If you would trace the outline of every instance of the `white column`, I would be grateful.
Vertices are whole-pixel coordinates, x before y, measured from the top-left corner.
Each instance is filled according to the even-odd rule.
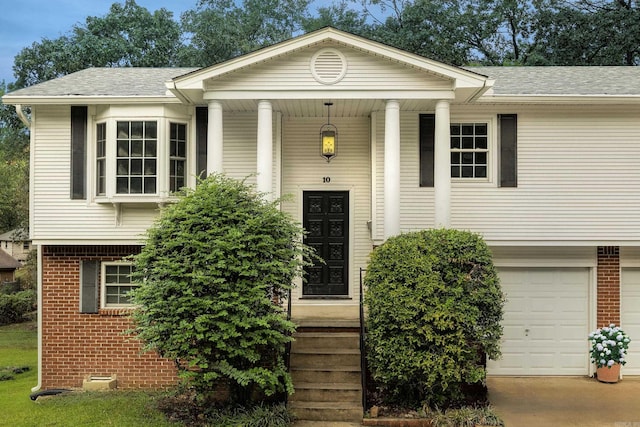
[[[208,106],[208,118],[207,141],[207,170],[208,174],[223,172],[223,149],[224,145],[223,130],[223,109],[222,104],[218,101],[209,101]]]
[[[385,116],[384,164],[384,239],[400,234],[400,113],[399,101],[389,99],[386,103]]]
[[[450,116],[449,101],[445,100],[440,100],[436,102],[435,113],[435,139],[434,162],[435,225],[436,228],[446,228],[450,227],[451,219],[451,176],[450,131]]]
[[[272,118],[273,114],[271,102],[266,100],[261,100],[258,104],[258,118],[257,141],[257,191],[263,193],[268,193],[268,198],[272,198],[273,187],[272,183],[273,179],[273,120]]]

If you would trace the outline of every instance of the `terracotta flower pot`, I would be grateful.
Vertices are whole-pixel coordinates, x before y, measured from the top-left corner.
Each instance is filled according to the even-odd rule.
[[[620,365],[617,363],[610,367],[601,367],[597,368],[597,379],[601,382],[610,383],[614,383],[618,382],[620,375]]]

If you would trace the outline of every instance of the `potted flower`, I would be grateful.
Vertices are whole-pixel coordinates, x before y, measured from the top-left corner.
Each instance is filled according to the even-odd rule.
[[[590,333],[588,339],[591,343],[591,348],[590,352],[591,362],[596,364],[597,368],[597,379],[602,382],[617,382],[619,378],[620,366],[626,364],[626,356],[630,340],[627,334],[620,328],[612,324],[607,327],[600,328]]]

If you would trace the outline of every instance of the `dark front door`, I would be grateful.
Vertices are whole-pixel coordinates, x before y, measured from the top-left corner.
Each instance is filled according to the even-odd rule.
[[[320,191],[308,191],[303,193],[303,225],[307,232],[305,243],[315,249],[317,254],[324,260],[324,264],[316,261],[314,265],[305,268],[305,276],[306,280],[303,286],[303,296],[325,296],[348,295],[348,275],[349,193],[345,191],[338,192]]]

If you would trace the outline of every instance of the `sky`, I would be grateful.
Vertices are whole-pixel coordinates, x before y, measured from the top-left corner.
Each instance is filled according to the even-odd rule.
[[[2,7],[0,13],[0,83],[4,80],[7,84],[15,80],[12,69],[14,57],[24,48],[30,46],[35,42],[39,42],[44,38],[55,39],[69,32],[74,24],[84,24],[86,17],[91,16],[103,16],[107,14],[112,4],[118,2],[123,4],[124,0],[0,0]],[[137,4],[153,11],[163,7],[174,13],[174,19],[178,19],[181,13],[186,10],[195,8],[196,0],[136,0]]]

